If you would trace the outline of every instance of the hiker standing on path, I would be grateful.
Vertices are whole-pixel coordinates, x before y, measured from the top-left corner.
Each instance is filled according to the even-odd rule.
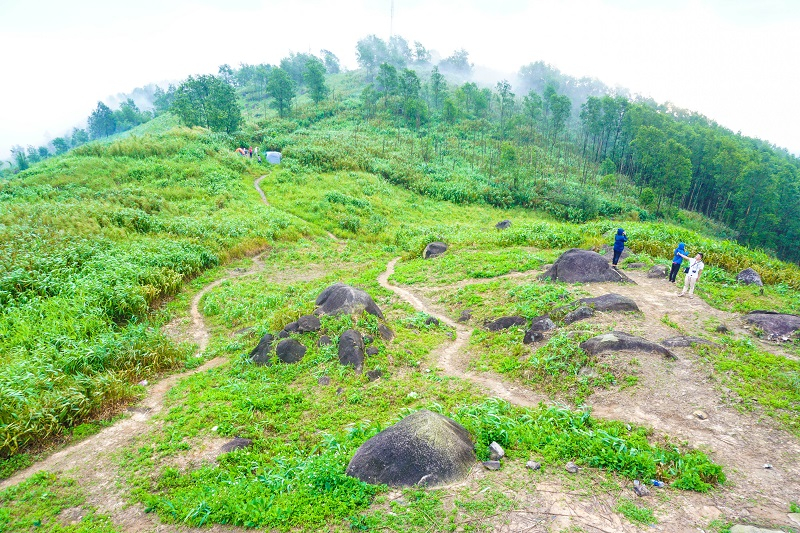
[[[617,265],[625,246],[625,242],[628,240],[627,236],[625,232],[622,228],[618,228],[617,233],[615,237],[615,242],[613,248],[613,255],[612,268],[617,268]]]
[[[704,268],[703,257],[703,253],[698,253],[693,259],[688,256],[683,254],[678,254],[683,258],[689,260],[689,266],[684,269],[686,273],[685,280],[682,292],[677,296],[684,296],[688,288],[689,297],[692,298],[696,283],[699,279],[700,275]]]
[[[674,255],[671,270],[669,276],[669,282],[676,283],[677,274],[683,261],[683,258],[687,252],[685,249],[685,245],[682,241],[674,251]]]

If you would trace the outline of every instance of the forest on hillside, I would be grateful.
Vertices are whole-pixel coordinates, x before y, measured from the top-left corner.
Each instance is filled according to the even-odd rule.
[[[786,260],[800,262],[800,160],[782,148],[732,132],[700,114],[627,94],[589,78],[575,79],[540,61],[521,67],[513,83],[503,79],[490,88],[473,80],[468,51],[462,49],[436,63],[425,45],[396,36],[386,41],[372,34],[356,43],[358,71],[342,72],[337,56],[324,49],[317,55],[294,52],[276,64],[221,66],[217,75],[191,77],[178,86],[154,89],[152,111],[141,112],[130,99],[114,112],[101,102],[89,118],[89,134],[76,129],[73,145],[114,134],[171,110],[187,125],[205,127],[231,135],[232,142],[243,145],[261,143],[325,170],[348,168],[375,171],[391,181],[441,199],[541,209],[562,220],[583,222],[599,217],[644,220],[664,219],[678,223],[706,226],[718,237],[734,239],[751,247],[765,249]],[[49,155],[48,147],[29,148],[29,161]],[[50,151],[58,154],[71,147],[67,142]],[[362,157],[349,153],[361,141]]]

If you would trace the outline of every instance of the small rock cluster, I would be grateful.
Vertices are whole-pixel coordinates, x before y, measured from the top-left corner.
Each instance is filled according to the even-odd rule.
[[[338,282],[323,290],[316,300],[317,309],[314,314],[300,316],[296,321],[291,322],[275,335],[268,333],[261,338],[258,344],[250,353],[250,360],[257,365],[271,365],[273,348],[276,356],[281,362],[291,364],[301,361],[308,350],[307,346],[291,335],[300,336],[310,333],[319,333],[322,328],[318,315],[329,314],[358,314],[366,312],[383,319],[383,313],[365,291]],[[380,351],[375,346],[365,347],[375,340],[370,336],[364,336],[356,329],[348,329],[339,336],[338,352],[339,364],[353,366],[357,373],[362,373],[366,355],[375,355]],[[394,338],[394,332],[384,324],[380,324],[377,329],[381,339],[387,342]],[[323,334],[318,336],[317,345],[321,347],[332,345],[333,341],[329,335]],[[367,372],[370,381],[380,378],[382,373],[379,369]],[[331,380],[320,378],[320,385],[327,385]]]

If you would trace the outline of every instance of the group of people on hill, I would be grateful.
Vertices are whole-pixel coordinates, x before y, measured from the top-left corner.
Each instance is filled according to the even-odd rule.
[[[689,256],[684,244],[682,241],[674,251],[671,269],[669,275],[669,282],[676,283],[677,275],[683,264],[684,259],[688,261],[688,265],[683,268],[685,275],[683,290],[678,296],[682,296],[686,295],[688,290],[689,298],[693,298],[694,290],[704,268],[703,253],[697,253],[693,258]],[[628,238],[626,233],[623,228],[619,228],[615,236],[615,240],[613,248],[613,253],[612,268],[616,269]]]
[[[243,147],[236,148],[236,152],[242,156],[251,158],[254,156],[256,157],[259,163],[263,163],[261,157],[258,153],[258,147],[251,147],[253,146],[245,148]]]

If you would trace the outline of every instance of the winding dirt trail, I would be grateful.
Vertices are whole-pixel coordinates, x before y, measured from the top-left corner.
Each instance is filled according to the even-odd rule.
[[[686,441],[691,446],[706,450],[716,462],[722,464],[728,477],[727,485],[710,495],[672,491],[673,504],[658,514],[665,531],[697,530],[687,525],[706,526],[710,520],[723,516],[730,519],[791,525],[786,514],[790,501],[800,501],[800,463],[800,445],[797,439],[778,427],[771,419],[740,411],[719,389],[708,368],[691,349],[678,349],[679,359],[675,364],[653,359],[641,363],[640,386],[632,390],[607,389],[598,391],[587,402],[595,417],[650,426],[659,434]],[[600,314],[596,321],[655,340],[680,334],[661,320],[665,313],[690,335],[702,334],[709,318],[728,325],[734,332],[745,334],[737,315],[713,309],[701,299],[678,298],[675,287],[664,280],[648,278],[641,273],[628,271],[636,285],[615,283],[587,284],[582,287],[594,295],[616,292],[635,299],[643,315]],[[477,374],[467,370],[468,355],[464,354],[472,329],[455,322],[423,297],[408,288],[394,285],[388,281],[399,258],[394,258],[378,279],[379,283],[418,310],[433,316],[456,330],[456,338],[433,354],[446,374],[472,381],[493,395],[520,406],[536,405],[541,401],[552,405],[552,400],[524,387],[511,385],[493,374]],[[585,507],[583,524],[591,526],[593,520],[606,521],[609,513],[599,513]],[[503,278],[527,278],[536,275],[531,272],[508,274]],[[465,280],[453,286],[458,287],[491,280]],[[704,410],[709,417],[702,421],[692,413],[699,409]],[[564,494],[552,502],[555,508],[564,503]],[[610,530],[623,531],[629,530],[621,526]]]

